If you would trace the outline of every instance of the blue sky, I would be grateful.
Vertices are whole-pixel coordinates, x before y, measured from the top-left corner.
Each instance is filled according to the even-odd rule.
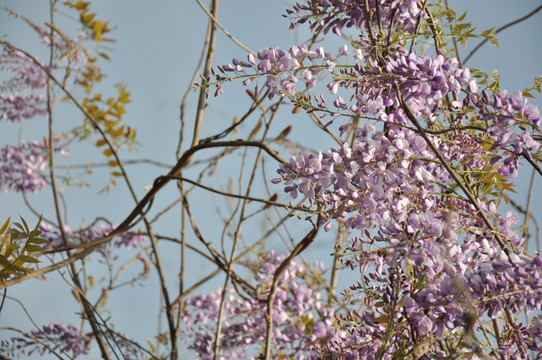
[[[125,159],[147,158],[173,165],[179,134],[179,105],[196,65],[208,20],[195,1],[92,0],[92,8],[118,28],[112,33],[116,41],[110,62],[101,64],[108,77],[100,87],[107,89],[117,82],[125,82],[132,95],[132,102],[128,107],[127,123],[136,128],[142,146],[138,153],[122,154]],[[514,91],[531,84],[534,77],[542,74],[541,13],[534,17],[498,35],[500,47],[485,46],[466,64],[488,72],[498,68],[501,74],[501,87]],[[290,2],[258,0],[231,0],[222,2],[218,19],[232,34],[253,50],[277,46],[284,48],[303,41],[309,36],[305,29],[288,31],[289,21],[281,16]],[[118,328],[141,342],[155,334],[159,295],[155,279],[151,279],[145,288],[128,288],[111,297],[112,319]],[[7,294],[23,301],[37,323],[44,324],[58,319],[78,323],[70,293],[60,276],[52,275],[47,282],[37,280],[9,289]],[[107,195],[96,195],[103,184],[95,184],[89,188],[66,191],[69,223],[76,227],[83,223],[88,223],[97,216],[105,216],[119,223],[131,209],[133,202],[122,186]],[[481,30],[499,26],[524,15],[539,5],[539,1],[529,0],[515,2],[502,0],[451,0],[450,4],[459,15],[468,9],[467,19]],[[225,85],[226,94],[210,101],[204,124],[205,131],[223,129],[248,106],[248,99],[239,84]],[[36,36],[21,22],[8,17],[0,11],[0,35],[7,34],[8,40],[27,50],[37,49]],[[21,124],[1,124],[0,146],[22,139],[41,139],[45,133],[44,123],[35,121]],[[1,3],[41,24],[45,21],[46,1],[5,0]],[[166,170],[149,166],[127,168],[139,195],[145,194],[143,189]],[[32,219],[19,195],[2,194],[1,219],[19,216]],[[6,301],[0,320],[2,326],[12,325],[27,329],[32,327],[19,306],[12,301]],[[244,58],[244,51],[228,40],[220,32],[216,49],[216,64],[227,64],[233,57]],[[100,162],[99,154],[89,145],[73,150],[68,162],[83,163],[90,157]],[[58,129],[67,129],[82,118],[78,114],[60,107]],[[322,146],[323,140],[312,137],[308,139],[302,122],[295,120],[292,137],[309,142],[312,147]],[[32,204],[51,217],[53,213],[49,193],[29,197]],[[196,217],[204,219],[214,205],[209,197],[194,201]],[[195,256],[190,263],[194,272],[189,280],[194,281],[202,274],[214,269]],[[164,219],[159,229],[174,234],[178,226],[177,214]],[[163,251],[175,251],[174,255],[165,259],[165,267],[173,273],[178,267],[178,251],[166,246]],[[531,171],[520,173],[518,199],[523,201]],[[327,256],[333,249],[322,240],[315,248],[312,257]],[[178,196],[172,185],[157,200],[157,209],[169,202],[169,197]],[[197,96],[193,93],[187,104],[189,119],[193,119]],[[292,121],[287,111],[275,127],[277,132]],[[541,221],[542,204],[535,202],[533,212]],[[216,219],[208,218],[206,225],[210,235]],[[58,14],[57,22],[69,24],[68,18]],[[304,226],[294,227],[294,233],[303,234]],[[335,52],[340,42],[333,42],[329,51]],[[208,285],[207,290],[218,286],[221,280]],[[540,191],[535,187],[534,199],[540,198]],[[0,339],[13,335],[3,330]],[[189,139],[192,134],[189,130],[184,138]],[[229,174],[224,174],[224,185]]]

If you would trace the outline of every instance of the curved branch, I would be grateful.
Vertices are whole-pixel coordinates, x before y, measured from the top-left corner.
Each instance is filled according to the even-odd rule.
[[[235,141],[226,141],[210,143],[202,143],[191,148],[186,151],[176,164],[164,178],[157,178],[154,183],[152,188],[145,196],[135,207],[122,223],[115,228],[111,233],[104,237],[76,246],[57,249],[44,253],[50,253],[59,252],[71,249],[79,250],[70,257],[59,262],[20,277],[12,279],[0,284],[0,290],[8,287],[45,274],[55,270],[59,269],[85,257],[112,239],[133,226],[133,222],[139,215],[143,213],[146,206],[153,200],[156,193],[160,190],[172,179],[169,178],[178,176],[184,167],[188,165],[193,155],[198,151],[209,148],[222,147],[240,147],[240,146],[261,148],[276,160],[281,163],[286,162],[277,153],[261,142],[255,141],[250,141],[239,140]]]
[[[501,27],[496,30],[496,34],[504,30],[525,20],[526,20],[537,13],[542,10],[542,4],[535,9],[526,15],[507,24]],[[462,64],[466,64],[469,59],[484,45],[487,43],[488,39],[486,38],[477,45],[469,54],[465,59]]]
[[[273,303],[277,292],[280,279],[282,275],[293,259],[307,248],[312,242],[316,236],[319,230],[320,218],[317,222],[317,227],[313,228],[296,246],[288,257],[279,265],[274,274],[273,280],[267,302],[267,312],[265,317],[267,323],[266,338],[264,359],[269,360],[271,355],[271,348],[273,325]]]

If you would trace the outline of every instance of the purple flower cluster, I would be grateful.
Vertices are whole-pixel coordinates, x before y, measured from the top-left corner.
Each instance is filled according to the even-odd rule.
[[[302,24],[308,21],[313,32],[321,31],[322,30],[326,33],[330,31],[339,36],[342,35],[343,28],[354,28],[359,31],[365,31],[369,26],[374,27],[380,26],[384,29],[389,29],[392,25],[395,31],[400,30],[406,33],[411,33],[415,32],[415,26],[417,19],[427,17],[422,13],[419,0],[368,0],[369,9],[366,9],[364,1],[356,0],[317,0],[304,3],[297,3],[292,10],[286,10],[289,15],[295,15],[291,28],[298,24]],[[378,32],[374,32],[373,36],[378,38],[382,35]],[[370,24],[367,24],[367,12],[369,17]]]
[[[110,225],[106,226],[95,226],[79,231],[73,231],[70,227],[66,226],[64,231],[68,239],[69,245],[74,245],[92,241],[106,236],[115,229],[115,225]],[[123,232],[120,236],[113,241],[107,244],[111,244],[116,248],[139,248],[146,237],[138,232]],[[64,246],[64,244],[59,230],[53,228],[49,225],[42,222],[39,227],[41,237],[49,241],[52,248],[58,248]]]
[[[230,73],[247,78],[242,84],[248,85],[258,77],[264,75],[266,76],[265,86],[270,90],[267,98],[271,99],[276,95],[294,97],[297,91],[296,85],[299,81],[295,73],[302,68],[300,64],[304,64],[302,73],[303,81],[307,90],[313,89],[316,85],[318,81],[318,75],[325,69],[331,70],[335,65],[336,58],[327,52],[321,47],[314,51],[309,50],[304,44],[299,46],[292,46],[288,51],[284,51],[277,47],[258,51],[257,56],[257,61],[251,53],[247,58],[248,62],[233,59],[231,63],[222,66],[218,66],[218,70],[224,74]],[[338,56],[346,56],[347,52],[346,47],[342,47],[339,51]],[[220,82],[227,79],[220,75],[215,75],[216,80]],[[246,69],[253,69],[257,71],[255,74],[249,74]],[[307,66],[310,61],[311,66]],[[223,91],[219,90],[217,94]]]
[[[489,161],[493,164],[500,161],[507,165],[499,170],[500,175],[510,178],[516,178],[519,164],[519,155],[522,154],[531,158],[531,153],[535,152],[539,149],[541,145],[539,141],[535,141],[527,130],[529,128],[539,132],[542,121],[538,107],[533,104],[528,104],[519,91],[510,94],[505,90],[490,97],[484,89],[479,97],[474,96],[470,96],[464,101],[468,104],[478,109],[481,121],[485,121],[488,125],[486,133],[493,141],[492,150],[506,150],[498,153]]]
[[[47,184],[45,171],[48,165],[47,148],[43,145],[36,142],[28,143],[23,141],[22,144],[14,146],[7,144],[4,148],[0,148],[0,188],[4,192],[37,192],[42,190]],[[56,139],[54,151],[59,153],[64,156],[69,156],[69,150]]]
[[[333,340],[315,343],[313,357],[324,359],[382,359],[462,356],[475,350],[472,345],[455,346],[453,353],[438,344],[446,338],[476,334],[486,320],[503,316],[503,312],[538,311],[542,308],[540,258],[520,254],[524,244],[511,227],[517,220],[516,214],[498,215],[489,187],[516,178],[520,155],[530,157],[541,145],[532,138],[532,132],[539,132],[541,120],[537,107],[524,101],[520,93],[497,92],[490,97],[484,89],[481,94],[468,69],[461,69],[456,59],[447,57],[439,51],[433,56],[402,48],[401,43],[385,47],[389,31],[413,32],[417,21],[426,17],[417,1],[369,1],[369,15],[362,1],[317,0],[293,6],[294,25],[310,21],[312,31],[325,30],[340,35],[344,27],[362,30],[361,41],[352,41],[354,65],[341,65],[337,61],[341,56],[348,61],[348,46],[343,46],[335,58],[320,48],[313,52],[302,46],[285,51],[275,48],[259,51],[257,59],[249,55],[247,63],[236,60],[218,70],[247,78],[245,85],[264,75],[270,99],[275,95],[286,96],[298,107],[339,118],[371,117],[386,125],[381,132],[369,124],[353,130],[349,122],[339,127],[341,134],[353,134],[352,141],[318,154],[299,154],[280,166],[275,183],[285,182],[284,190],[294,198],[301,194],[330,230],[333,221],[339,221],[353,232],[364,231],[340,252],[343,263],[361,271],[363,280],[343,294],[353,306],[358,298],[363,299],[363,312],[352,306],[345,314],[337,315]],[[537,322],[525,327],[515,323],[505,327],[499,348],[491,355],[524,358],[526,349],[538,349],[540,326]],[[304,80],[306,90],[312,90],[326,73],[332,76],[326,87],[336,98],[329,108],[323,96],[298,96],[296,84]],[[477,207],[458,193],[455,181],[442,162],[442,157],[448,167],[465,178],[477,198]],[[199,354],[211,354],[213,339],[212,326],[192,344]],[[414,123],[412,115],[427,127],[425,138]],[[479,215],[479,208],[496,226],[491,230]],[[218,306],[221,291],[206,299]],[[191,305],[199,309],[210,304],[200,302]],[[430,149],[428,140],[438,149],[439,155]],[[497,237],[505,240],[506,254]],[[254,69],[257,73],[249,74],[244,68]],[[217,82],[226,80],[220,75],[216,75]],[[463,131],[462,126],[472,127],[472,131]]]
[[[38,115],[46,116],[45,101],[45,96],[41,94],[32,93],[30,94],[8,94],[10,95],[0,94],[0,112],[2,113],[1,118],[7,121],[21,121],[33,118]]]
[[[443,246],[437,246],[436,250],[417,257],[412,254],[389,261],[394,256],[380,257],[381,261],[387,261],[385,268],[378,271],[371,271],[372,267],[366,267],[362,283],[351,286],[345,294],[354,303],[354,299],[363,298],[364,311],[351,310],[345,315],[337,316],[337,337],[333,342],[315,347],[319,359],[390,359],[405,358],[406,353],[431,356],[428,358],[443,358],[451,355],[458,358],[479,346],[474,344],[472,349],[465,343],[451,353],[438,345],[444,339],[449,342],[452,336],[461,335],[455,340],[460,342],[461,336],[472,336],[483,326],[491,326],[490,318],[497,319],[505,309],[514,313],[540,311],[542,296],[540,258],[531,259],[515,256],[479,266],[471,260],[471,264],[479,269],[451,276],[454,270],[446,260]],[[542,353],[541,322],[535,317],[527,327],[517,323],[507,323],[501,331],[497,352],[482,358],[497,358],[501,355],[508,359],[529,359],[525,354],[527,349],[535,351],[537,360]],[[436,271],[431,274],[422,268],[430,266]]]
[[[273,338],[275,355],[289,358],[304,359],[311,358],[311,348],[316,344],[325,344],[337,338],[333,326],[334,310],[326,305],[317,289],[307,284],[307,279],[311,278],[311,272],[303,265],[293,261],[282,276],[274,304],[273,318],[274,328]],[[257,292],[262,299],[247,299],[240,296],[233,290],[229,289],[226,299],[226,313],[223,323],[223,328],[220,340],[221,358],[226,359],[247,358],[251,355],[256,355],[266,336],[266,298],[274,273],[287,254],[276,255],[272,252],[260,256],[258,260],[259,266],[255,278],[258,284]],[[192,338],[188,348],[194,349],[200,359],[212,359],[217,319],[222,293],[222,288],[213,293],[193,297],[184,302],[183,322],[186,334]]]
[[[391,126],[386,134],[370,125],[356,129],[356,140],[351,148],[346,142],[341,148],[334,148],[325,153],[295,156],[287,163],[281,165],[278,171],[280,177],[272,180],[273,183],[285,182],[285,191],[295,198],[301,193],[325,219],[343,219],[347,228],[363,229],[369,226],[378,226],[392,219],[396,222],[409,221],[409,232],[414,232],[419,228],[419,224],[431,223],[436,227],[435,219],[444,216],[442,203],[439,196],[452,181],[449,175],[430,150],[421,136],[413,131],[397,126]],[[451,162],[464,160],[457,151],[457,146],[451,142],[440,141],[435,137],[434,142],[438,143]],[[444,224],[438,229],[432,230],[436,233],[446,232],[448,227]],[[477,143],[472,143],[473,149],[478,149]]]
[[[12,74],[12,77],[3,84],[2,88],[8,88],[12,91],[8,94],[0,93],[0,109],[1,119],[12,122],[18,122],[32,118],[38,115],[42,116],[46,114],[45,98],[43,91],[45,89],[47,77],[46,73],[36,65],[25,55],[18,51],[11,51],[3,50],[0,59],[0,70]]]
[[[336,358],[355,359],[372,358],[362,350],[372,351],[362,344],[377,344],[387,330],[387,322],[373,320],[374,326],[365,326],[369,318],[389,317],[389,309],[385,312],[374,304],[379,302],[368,295],[387,293],[400,289],[400,293],[395,293],[394,322],[409,324],[409,332],[418,335],[408,340],[414,343],[425,336],[441,340],[447,332],[465,328],[485,317],[501,316],[504,308],[516,312],[524,309],[532,311],[542,309],[542,274],[539,270],[540,259],[514,254],[505,255],[495,238],[478,216],[476,208],[465,200],[441,196],[449,192],[454,183],[420,136],[413,131],[397,126],[389,126],[387,134],[367,125],[356,130],[353,146],[347,144],[323,154],[294,156],[288,163],[282,164],[278,171],[281,177],[273,180],[274,184],[285,181],[285,191],[295,198],[301,193],[325,221],[336,219],[344,223],[347,228],[365,230],[363,238],[353,237],[351,246],[344,250],[345,263],[367,274],[364,286],[358,288],[373,310],[351,315],[339,328],[349,334],[336,343],[321,348],[320,352],[326,356],[333,353]],[[478,156],[484,156],[484,150],[474,141],[452,138],[444,139],[432,138],[450,163],[468,164],[471,168],[481,170],[485,162],[471,155],[474,148]],[[499,236],[505,239],[511,249],[523,249],[522,241],[511,228],[519,220],[513,212],[502,218],[496,211],[495,205],[480,202],[480,206],[498,227]],[[401,347],[383,344],[385,353],[395,359]],[[366,229],[377,228],[376,234]],[[343,352],[348,348],[357,349],[350,352]],[[390,303],[389,297],[380,302]]]
[[[77,356],[88,354],[91,338],[83,334],[81,329],[73,325],[56,322],[49,325],[44,326],[39,330],[33,330],[29,333],[34,337],[14,337],[9,340],[2,340],[0,343],[0,348],[3,354],[8,354],[13,355],[18,353],[24,355],[30,356],[35,353],[42,356],[46,353],[51,353],[48,349],[41,344],[38,340],[40,340],[46,344],[57,353],[66,354],[70,353],[72,359]]]
[[[46,72],[25,54],[7,45],[0,55],[0,70],[12,76],[2,83],[0,95],[0,118],[11,122],[27,120],[39,116],[46,115],[45,91],[47,76]],[[65,76],[71,74],[73,83],[84,83],[86,77],[101,77],[100,73],[89,72],[86,68],[92,61],[92,54],[85,48],[80,40],[66,38],[66,34],[60,35],[53,31],[53,56],[54,64],[48,69],[53,74],[58,70],[65,69]],[[51,45],[51,30],[31,24],[40,35],[46,45]],[[98,70],[94,66],[92,69]]]
[[[48,165],[47,152],[45,146],[36,142],[28,143],[24,142],[20,145],[16,146],[7,145],[0,149],[0,188],[4,192],[37,192],[42,190],[47,184],[45,177],[44,171]]]

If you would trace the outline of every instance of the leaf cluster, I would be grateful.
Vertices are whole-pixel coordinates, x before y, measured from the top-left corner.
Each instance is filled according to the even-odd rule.
[[[434,7],[433,13],[437,19],[446,19],[446,22],[442,22],[439,26],[445,27],[449,36],[456,39],[462,46],[467,47],[469,39],[483,38],[492,44],[490,45],[499,46],[498,38],[496,37],[497,31],[495,28],[490,28],[479,33],[475,32],[477,28],[473,26],[471,22],[464,21],[467,15],[467,11],[458,17],[455,11],[450,8],[444,8],[440,2],[437,2]]]
[[[17,222],[10,225],[10,219],[9,217],[0,229],[0,282],[3,282],[10,279],[10,278],[30,273],[34,270],[24,266],[27,264],[35,264],[40,262],[37,258],[36,254],[44,250],[43,246],[50,243],[47,239],[39,238],[41,232],[38,228],[42,218],[40,218],[34,229],[30,230],[25,220],[21,217],[21,223]]]
[[[113,30],[109,27],[109,23],[110,22],[96,19],[97,13],[91,12],[89,6],[91,2],[87,2],[80,0],[75,2],[71,1],[66,1],[65,4],[70,8],[77,10],[79,13],[79,21],[83,26],[84,30],[88,32],[96,42],[106,41],[107,42],[114,42],[114,39],[104,38],[101,36]]]

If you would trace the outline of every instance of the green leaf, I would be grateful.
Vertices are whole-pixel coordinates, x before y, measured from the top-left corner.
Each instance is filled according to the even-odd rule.
[[[34,230],[38,230],[39,228],[39,226],[42,220],[42,216],[40,214],[40,216],[37,223],[36,224],[35,228],[34,229]],[[41,231],[40,232],[41,234]]]
[[[407,269],[409,278],[413,278],[414,274],[414,270],[411,262],[409,258],[407,257],[406,256]]]
[[[25,228],[20,223],[16,222],[14,223],[13,224],[13,225],[20,229],[23,232],[25,232]]]
[[[12,228],[13,229],[9,229],[6,233],[13,236],[17,238],[20,237],[27,234],[25,234],[17,230]]]
[[[41,238],[33,237],[27,241],[29,242],[27,243],[36,244],[49,244],[50,242],[49,240]]]
[[[11,263],[8,259],[8,258],[1,254],[0,255],[0,265],[5,268],[6,267],[10,265],[11,265]]]
[[[32,269],[25,269],[27,268],[20,267],[14,264],[1,255],[0,256],[0,265],[5,269],[3,270],[10,274],[15,274],[19,272],[27,272]]]
[[[25,220],[23,219],[25,218],[20,217],[20,218],[24,225],[24,229],[26,233],[29,233],[30,231],[28,226]]]
[[[30,231],[30,237],[35,237],[41,234],[41,231],[39,230],[35,230],[37,229]]]
[[[32,252],[43,251],[43,247],[42,247],[38,245],[30,245],[32,244],[28,245],[24,248],[26,252]]]
[[[40,261],[35,258],[34,258],[30,256],[23,255],[19,257],[19,261],[20,260],[26,263],[39,263]]]

